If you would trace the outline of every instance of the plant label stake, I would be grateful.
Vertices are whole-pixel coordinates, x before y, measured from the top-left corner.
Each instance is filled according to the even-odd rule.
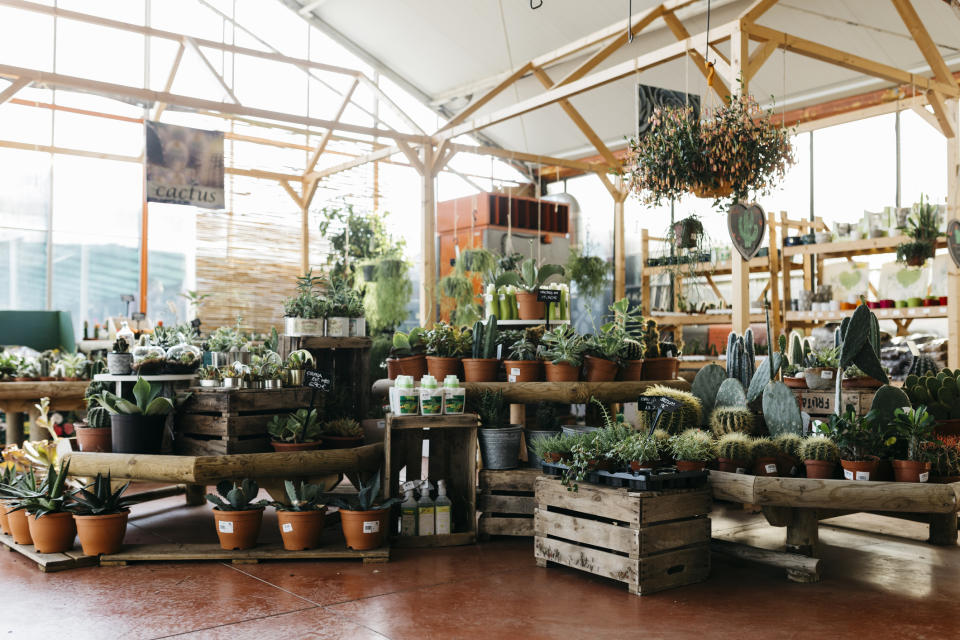
[[[947,227],[947,244],[950,255],[956,266],[960,267],[960,220],[955,219],[950,221]]]
[[[728,214],[728,229],[732,243],[744,260],[749,260],[756,256],[760,249],[765,234],[766,224],[764,211],[759,205],[755,203],[748,206],[739,202],[730,207]]]
[[[681,402],[665,396],[638,396],[638,410],[645,411],[655,411],[657,412],[651,428],[651,432],[657,428],[664,412],[672,413],[678,410],[683,406]]]
[[[540,287],[537,291],[537,301],[547,303],[545,317],[545,326],[548,331],[549,329],[549,324],[552,307],[553,304],[561,302],[561,291],[558,289],[547,289]]]
[[[331,381],[323,376],[320,371],[304,371],[304,381],[307,387],[311,388],[311,395],[310,406],[308,416],[314,409],[316,391],[328,392],[331,387]]]

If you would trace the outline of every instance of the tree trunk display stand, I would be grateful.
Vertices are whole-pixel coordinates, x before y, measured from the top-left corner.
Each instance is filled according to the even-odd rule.
[[[542,473],[537,469],[485,470],[479,472],[480,492],[478,510],[482,513],[479,519],[478,530],[481,539],[488,539],[492,535],[499,535],[529,537],[534,535],[534,522],[533,517],[535,505],[534,488],[535,481]]]

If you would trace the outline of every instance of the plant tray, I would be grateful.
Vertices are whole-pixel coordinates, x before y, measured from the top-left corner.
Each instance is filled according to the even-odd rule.
[[[72,549],[63,553],[41,553],[36,551],[33,545],[18,545],[9,534],[0,534],[0,544],[4,545],[9,551],[16,551],[35,563],[41,572],[47,573],[97,565],[99,559],[95,556],[86,556],[78,549]]]
[[[697,471],[679,472],[673,467],[665,467],[650,471],[628,472],[618,472],[596,471],[588,473],[584,482],[609,486],[616,488],[624,487],[634,491],[660,491],[670,489],[689,489],[701,487],[707,483],[708,471]],[[560,476],[568,467],[564,464],[543,462],[543,470],[546,475]]]

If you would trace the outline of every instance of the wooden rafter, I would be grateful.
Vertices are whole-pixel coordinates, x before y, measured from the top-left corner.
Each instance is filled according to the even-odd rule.
[[[738,20],[744,23],[753,23],[771,8],[777,4],[778,0],[755,0],[752,4],[739,15]]]
[[[12,80],[11,84],[0,93],[0,105],[1,105],[12,99],[14,95],[29,84],[29,80],[24,78],[17,78]]]
[[[939,122],[934,114],[929,111],[921,104],[914,104],[909,108],[918,115],[939,133],[942,133]]]
[[[317,147],[313,152],[305,168],[304,175],[312,172],[315,167],[318,160],[324,151],[328,143],[333,132],[333,129],[327,129],[324,133]],[[349,104],[353,94],[359,83],[359,78],[355,78],[353,82],[345,94],[343,99],[334,117],[334,121],[339,122],[346,108]]]
[[[473,146],[456,143],[451,143],[450,148],[459,152],[498,157],[503,159],[518,160],[535,163],[569,167],[587,172],[598,173],[604,173],[610,168],[602,163],[590,163],[542,155],[513,151],[495,147],[483,146]]]
[[[303,199],[292,187],[288,179],[279,181],[281,185],[288,194],[294,201],[297,204],[298,208],[302,208],[304,205]]]
[[[308,181],[316,180],[372,162],[379,161],[401,152],[400,148],[396,146],[389,146],[353,159],[344,163],[320,170],[303,176],[303,180]]]
[[[918,14],[909,0],[891,0],[901,18],[937,79],[946,84],[956,86],[956,81],[945,62],[937,46],[924,26]]]
[[[780,47],[776,41],[770,40],[759,45],[749,57],[749,61],[744,72],[745,80],[748,81],[754,77],[757,72],[775,51]]]
[[[186,46],[182,40],[179,45],[166,80],[163,91],[170,92],[184,54]],[[153,118],[154,121],[159,121],[160,117],[167,106],[165,102],[158,102],[155,107]]]
[[[216,69],[204,53],[200,49],[195,41],[190,37],[184,36],[182,42],[191,48],[200,58],[207,69],[215,78],[227,94],[235,104],[240,104],[240,102],[229,85],[221,74]]]
[[[531,71],[533,67],[532,63],[526,63],[519,68],[502,81],[496,86],[475,100],[455,116],[448,121],[439,131],[443,131],[451,128],[462,122],[476,111],[502,92],[511,86],[518,80]]]
[[[946,138],[953,138],[955,135],[955,131],[942,96],[937,92],[931,89],[925,93],[938,123],[940,130]]]
[[[731,92],[721,77],[730,77],[729,65],[717,59],[714,63],[715,71],[712,81],[712,87],[721,100],[728,101]],[[690,33],[683,24],[672,11],[666,11],[663,15],[664,20],[675,37],[682,41],[690,38]],[[687,49],[687,54],[704,76],[709,79],[711,74],[704,56],[695,48]]]

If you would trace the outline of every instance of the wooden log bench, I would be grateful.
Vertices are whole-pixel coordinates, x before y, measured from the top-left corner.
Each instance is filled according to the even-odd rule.
[[[820,520],[848,514],[864,512],[927,523],[930,527],[928,542],[935,545],[957,545],[957,513],[960,508],[960,483],[942,484],[882,482],[753,476],[719,471],[710,471],[710,487],[714,499],[758,505],[770,525],[786,528],[786,552],[813,557],[818,556],[819,530]],[[788,567],[788,579],[798,582],[814,582],[819,580],[819,573],[809,573],[795,567]]]

